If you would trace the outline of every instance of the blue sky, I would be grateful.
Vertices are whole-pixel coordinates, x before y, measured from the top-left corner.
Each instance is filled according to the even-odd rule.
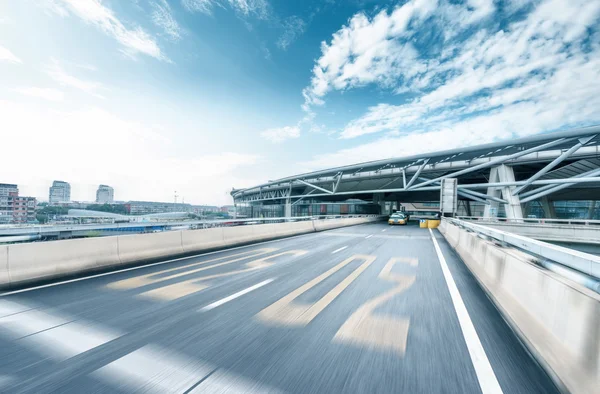
[[[93,200],[98,183],[114,185],[117,199],[173,200],[174,191],[193,204],[227,204],[231,187],[244,187],[296,173],[350,163],[477,144],[566,128],[600,123],[600,2],[583,0],[422,0],[400,1],[350,0],[26,0],[0,2],[0,128],[4,147],[0,156],[0,182],[18,182],[22,193],[47,199],[47,189],[54,178],[70,181],[75,200]]]

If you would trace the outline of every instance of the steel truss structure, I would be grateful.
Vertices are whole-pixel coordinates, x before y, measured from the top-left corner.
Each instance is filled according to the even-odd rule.
[[[600,198],[600,125],[586,128],[544,134],[523,138],[460,149],[369,162],[317,171],[284,178],[246,189],[231,191],[235,203],[266,203],[295,204],[308,197],[325,201],[339,201],[350,198],[369,200],[381,199],[391,201],[431,201],[443,178],[458,178],[458,194],[463,199],[482,202],[487,205],[502,204],[514,206],[555,194],[565,190],[585,190],[585,194]]]

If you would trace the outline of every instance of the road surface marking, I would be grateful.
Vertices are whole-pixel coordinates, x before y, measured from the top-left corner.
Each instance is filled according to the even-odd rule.
[[[335,251],[332,252],[332,254],[335,254],[347,248],[349,246],[344,246],[340,248],[335,250]]]
[[[205,363],[179,355],[153,345],[146,345],[94,371],[91,375],[109,383],[125,392],[166,393],[183,393],[215,370],[215,368]]]
[[[339,264],[293,291],[279,300],[267,307],[257,314],[257,318],[265,322],[273,324],[279,324],[289,326],[305,326],[311,321],[324,309],[345,289],[372,263],[376,260],[376,256],[362,255],[353,255]],[[324,296],[314,303],[293,303],[295,299],[350,263],[355,260],[363,260],[364,262]]]
[[[478,336],[468,312],[443,255],[432,230],[433,229],[429,229],[430,234],[445,278],[461,328],[480,386],[482,394],[502,394],[502,390],[499,384]]]
[[[353,313],[337,332],[333,340],[335,342],[345,342],[369,348],[382,349],[394,349],[402,355],[405,353],[410,321],[409,319],[400,319],[389,316],[374,316],[373,311],[382,304],[409,288],[415,281],[416,277],[412,275],[408,276],[395,274],[390,271],[396,263],[404,263],[416,268],[419,261],[415,258],[391,258],[379,274],[379,278],[388,281],[396,282],[397,286],[389,291],[368,301]]]
[[[274,240],[264,241],[247,245],[239,246],[210,252],[200,253],[196,255],[171,259],[154,263],[137,266],[98,274],[42,285],[8,292],[0,293],[0,297],[12,295],[67,284],[121,273],[167,264],[179,261],[191,259],[242,249],[259,246],[260,245],[285,241],[301,237],[305,237],[311,235],[316,235],[313,233],[306,234],[301,234]],[[321,235],[325,234],[329,231],[325,231],[318,234]]]
[[[384,229],[383,228],[382,232],[386,232],[388,230]]]
[[[23,312],[6,316],[0,319],[0,332],[7,332],[20,343],[55,360],[61,361],[92,349],[117,338],[120,334],[95,328],[67,317],[49,313],[31,308]],[[0,300],[0,310],[26,308],[22,305],[12,302]]]
[[[203,271],[217,267],[230,264],[276,251],[278,249],[270,248],[265,248],[217,258],[205,261],[190,264],[134,277],[114,282],[106,286],[113,289],[130,289],[144,286],[150,284],[156,283]],[[164,276],[165,274],[177,271],[183,271],[172,275]],[[204,266],[202,267],[185,271],[184,270],[196,266]],[[211,263],[217,263],[211,265],[205,266]],[[221,261],[220,264],[216,262]]]
[[[282,393],[282,391],[266,386],[262,384],[219,369],[214,372],[198,385],[184,394],[223,394],[227,393],[244,394],[251,394]]]
[[[202,284],[197,283],[202,282],[217,278],[235,275],[246,272],[266,268],[274,264],[268,260],[285,255],[301,256],[308,253],[308,251],[300,250],[291,250],[268,256],[246,263],[247,268],[192,279],[164,286],[138,294],[138,296],[164,301],[171,301],[196,292],[206,289],[210,285]]]
[[[204,312],[209,311],[215,308],[235,299],[250,292],[266,285],[270,283],[276,279],[272,278],[261,282],[243,290],[217,301],[210,304],[200,309],[199,312]]]
[[[367,236],[364,238],[368,239],[374,236],[372,234]]]

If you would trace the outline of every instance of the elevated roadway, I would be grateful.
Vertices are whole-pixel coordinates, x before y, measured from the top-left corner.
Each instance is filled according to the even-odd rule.
[[[267,393],[558,393],[547,373],[532,359],[468,270],[437,230],[431,231],[414,225],[396,227],[375,223],[311,234],[153,264],[27,290],[4,293],[0,298],[0,392],[21,393],[125,393],[138,392],[167,393]]]

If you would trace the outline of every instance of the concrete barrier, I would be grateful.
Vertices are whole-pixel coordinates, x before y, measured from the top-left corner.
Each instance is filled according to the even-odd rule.
[[[217,228],[198,230],[175,231],[158,233],[114,236],[19,244],[0,246],[0,290],[37,281],[48,280],[110,267],[141,262],[148,260],[194,253],[240,245],[346,226],[375,221],[378,218],[350,218],[345,219],[306,221]]]
[[[532,256],[511,248],[500,247],[443,220],[439,230],[458,253],[504,316],[534,355],[563,390],[578,394],[598,392],[600,385],[600,295],[578,284],[536,265]]]
[[[46,280],[110,266],[116,266],[120,264],[117,237],[105,237],[103,238],[75,239],[58,241],[17,244],[7,246],[8,250],[8,267],[10,286],[18,285],[39,280]]]
[[[182,246],[182,238],[181,231],[171,231],[167,232],[147,234],[126,235],[118,236],[119,256],[123,264],[164,257],[184,254],[185,252]]]
[[[8,256],[8,246],[2,245],[4,246],[0,246],[0,287],[8,287],[9,283]]]
[[[215,228],[196,230],[181,231],[181,239],[182,247],[185,253],[190,253],[199,252],[205,250],[215,249],[224,247],[225,245],[223,232],[224,228],[220,227]]]

